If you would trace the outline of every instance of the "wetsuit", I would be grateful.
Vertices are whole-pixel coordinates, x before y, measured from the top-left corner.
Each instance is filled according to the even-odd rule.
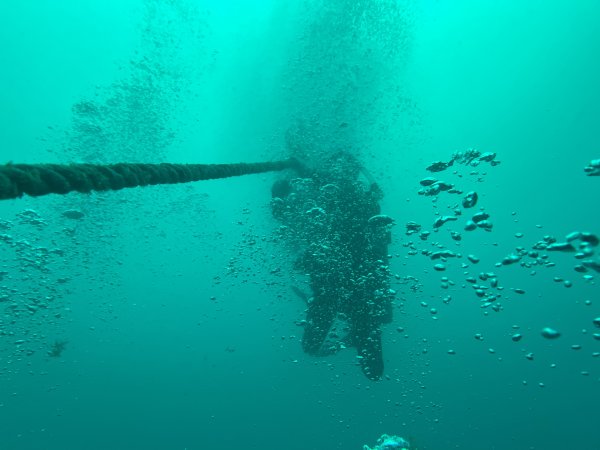
[[[380,215],[379,201],[383,195],[376,184],[367,185],[358,180],[358,170],[339,170],[347,161],[334,160],[329,170],[314,173],[312,177],[278,181],[273,188],[273,213],[282,223],[288,238],[300,249],[296,267],[309,275],[312,297],[308,307],[302,342],[304,351],[313,355],[327,355],[340,348],[340,342],[331,344],[332,338],[345,339],[344,345],[356,346],[361,368],[367,377],[375,380],[381,377],[384,369],[381,340],[381,324],[390,322],[392,317],[392,292],[389,288],[389,274],[387,248],[390,241],[390,219]],[[346,330],[333,330],[334,323],[347,322]]]

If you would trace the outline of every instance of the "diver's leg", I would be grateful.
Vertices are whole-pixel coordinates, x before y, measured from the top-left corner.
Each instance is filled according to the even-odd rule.
[[[373,328],[359,330],[355,336],[357,352],[360,359],[360,365],[363,372],[370,380],[378,380],[383,376],[384,366],[382,352],[381,331],[379,326],[373,326]]]
[[[304,352],[313,355],[319,355],[323,343],[332,325],[336,315],[336,311],[332,304],[328,299],[321,297],[315,297],[309,305],[307,315],[306,322],[302,339],[302,345]]]

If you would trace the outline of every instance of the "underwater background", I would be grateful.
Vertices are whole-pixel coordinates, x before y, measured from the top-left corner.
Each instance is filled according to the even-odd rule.
[[[590,243],[600,232],[600,178],[587,176],[583,167],[600,156],[600,30],[600,5],[597,1],[354,0],[225,1],[189,0],[29,1],[0,3],[0,159],[2,163],[138,162],[215,163],[268,161],[285,158],[296,148],[315,158],[343,149],[356,155],[385,192],[381,211],[395,219],[390,254],[395,318],[383,328],[385,372],[382,381],[369,381],[359,370],[353,348],[320,359],[304,354],[299,341],[306,305],[292,290],[306,283],[293,269],[293,251],[278,238],[279,223],[271,215],[271,185],[282,175],[273,173],[179,185],[128,189],[116,192],[25,198],[0,201],[0,450],[148,449],[363,449],[384,433],[404,436],[416,449],[600,449],[600,306],[597,250]],[[480,196],[476,210],[488,213],[490,227],[465,231],[468,211],[440,226],[436,219],[455,215],[463,196],[442,191],[433,195],[419,182],[432,176]],[[433,175],[426,167],[471,149],[494,154],[493,163],[457,164]],[[547,251],[568,237],[582,252]],[[422,227],[413,234],[406,226],[410,221]]]

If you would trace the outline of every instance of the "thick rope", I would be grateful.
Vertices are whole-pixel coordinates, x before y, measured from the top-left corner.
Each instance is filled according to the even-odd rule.
[[[131,187],[164,184],[172,184],[214,179],[283,170],[288,168],[300,170],[302,166],[298,160],[291,158],[287,160],[257,163],[217,164],[135,164],[123,163],[107,165],[79,164],[62,165],[54,164],[8,164],[0,167],[0,199],[18,198],[26,194],[32,196],[40,196],[52,193],[65,194],[74,191],[85,193],[96,191],[118,190]]]

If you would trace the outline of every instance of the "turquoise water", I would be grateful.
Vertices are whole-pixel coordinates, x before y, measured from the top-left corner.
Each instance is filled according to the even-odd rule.
[[[0,137],[2,162],[147,162],[224,163],[285,158],[294,147],[315,160],[341,149],[354,153],[383,189],[382,212],[394,218],[389,263],[395,295],[393,323],[383,327],[385,373],[379,382],[363,377],[351,348],[326,357],[304,355],[300,342],[306,305],[290,288],[306,288],[305,280],[293,269],[294,250],[277,236],[279,225],[270,212],[271,186],[281,175],[272,173],[181,185],[130,189],[112,193],[21,198],[0,202],[0,448],[9,450],[142,449],[360,449],[385,433],[406,437],[416,449],[599,449],[600,331],[593,323],[600,315],[596,248],[573,241],[587,255],[533,248],[547,236],[563,243],[572,231],[599,235],[598,177],[585,176],[584,166],[600,156],[600,78],[598,2],[433,0],[360,2],[345,0],[235,1],[151,0],[55,2],[40,0],[0,4]],[[480,196],[475,210],[461,208],[462,194],[418,195],[424,177],[434,177]],[[454,165],[442,172],[428,173],[427,166],[471,149],[494,153],[500,164]],[[479,209],[489,214],[493,229],[464,230],[466,221]],[[430,236],[405,233],[408,221],[418,223]],[[473,284],[496,296],[490,302],[476,294]],[[434,261],[430,254],[443,249],[456,255]],[[560,331],[558,339],[543,338],[544,326]],[[433,221],[442,216],[458,217],[436,228]],[[502,261],[511,254],[521,257],[512,265]],[[588,260],[584,273],[574,270]]]

